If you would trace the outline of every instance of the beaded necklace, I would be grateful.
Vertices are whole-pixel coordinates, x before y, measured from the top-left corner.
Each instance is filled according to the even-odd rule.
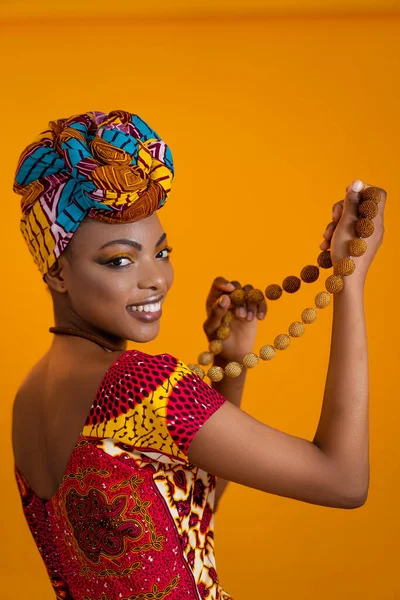
[[[232,378],[238,377],[242,373],[243,367],[252,368],[258,365],[260,359],[264,361],[269,361],[273,359],[277,350],[284,350],[288,348],[292,338],[297,338],[302,336],[305,330],[305,325],[314,323],[317,318],[317,310],[325,308],[331,303],[331,294],[340,293],[344,287],[344,278],[350,275],[355,271],[356,265],[353,258],[362,256],[366,252],[367,246],[364,238],[370,237],[374,231],[374,224],[372,220],[378,213],[378,204],[381,199],[379,188],[369,187],[361,192],[358,210],[358,220],[355,225],[356,237],[350,241],[348,246],[349,256],[341,259],[336,262],[333,275],[328,276],[325,282],[326,291],[319,292],[315,297],[315,307],[306,308],[301,315],[301,321],[295,321],[288,327],[288,333],[279,334],[275,339],[272,345],[263,345],[258,353],[249,353],[244,356],[241,362],[234,361],[230,362],[223,368],[219,366],[210,366],[206,373],[202,367],[212,365],[214,357],[223,350],[223,341],[228,339],[230,332],[230,326],[234,318],[233,310],[228,310],[222,320],[221,324],[216,333],[216,339],[211,340],[207,351],[200,353],[197,364],[193,363],[188,365],[191,369],[195,373],[202,379],[206,376],[213,382],[219,382],[226,376]],[[319,279],[320,269],[328,269],[332,267],[330,251],[321,251],[317,259],[318,265],[307,265],[301,270],[300,277],[294,276],[289,276],[284,279],[281,286],[277,284],[272,284],[267,286],[264,293],[259,289],[252,289],[247,293],[241,289],[237,289],[229,294],[231,302],[234,308],[243,306],[246,301],[258,304],[264,299],[264,294],[267,299],[273,301],[279,299],[284,291],[290,294],[297,292],[301,286],[301,282],[312,283]]]

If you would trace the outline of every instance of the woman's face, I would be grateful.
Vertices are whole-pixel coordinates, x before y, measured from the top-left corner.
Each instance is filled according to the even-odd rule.
[[[166,235],[157,216],[154,212],[150,217],[133,223],[119,224],[110,224],[87,218],[78,229],[68,247],[68,251],[58,258],[62,294],[52,294],[62,311],[61,320],[63,326],[89,326],[91,331],[100,331],[121,339],[142,342],[150,341],[156,337],[159,331],[163,303],[172,284],[174,277]]]

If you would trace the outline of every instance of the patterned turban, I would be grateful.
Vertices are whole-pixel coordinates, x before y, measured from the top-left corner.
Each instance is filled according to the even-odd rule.
[[[174,174],[173,160],[169,147],[139,116],[123,111],[117,110],[107,114],[100,112],[90,112],[49,123],[49,129],[40,134],[37,139],[24,150],[18,163],[13,190],[22,196],[21,205],[22,213],[21,230],[36,263],[43,274],[47,272],[66,247],[82,221],[86,216],[109,223],[133,222],[147,217],[165,204]]]

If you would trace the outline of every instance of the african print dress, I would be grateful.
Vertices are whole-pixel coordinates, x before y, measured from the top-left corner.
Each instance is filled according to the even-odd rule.
[[[55,494],[49,501],[38,498],[15,465],[15,474],[21,496],[24,514],[59,600],[189,600],[206,598],[210,600],[233,600],[219,585],[214,554],[213,512],[216,477],[189,463],[187,455],[189,444],[202,425],[227,400],[204,382],[183,363],[169,354],[149,355],[136,350],[127,350],[109,368],[103,378],[60,485]]]

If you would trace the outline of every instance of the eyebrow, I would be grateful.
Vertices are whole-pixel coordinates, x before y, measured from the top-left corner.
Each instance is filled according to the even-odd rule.
[[[112,240],[106,243],[102,246],[101,246],[100,250],[107,247],[111,245],[117,244],[122,245],[127,245],[135,248],[140,251],[143,249],[142,245],[136,241],[124,238],[113,240]],[[156,248],[164,241],[167,236],[168,235],[164,232],[158,241],[155,246]]]

